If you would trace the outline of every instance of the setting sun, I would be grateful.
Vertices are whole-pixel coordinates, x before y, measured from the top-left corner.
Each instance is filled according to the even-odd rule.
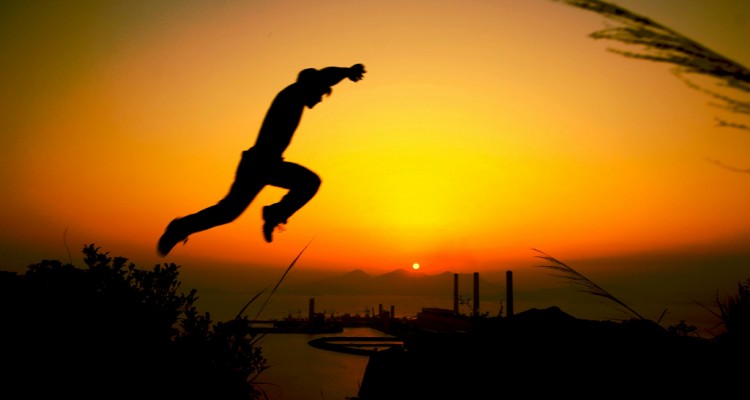
[[[412,266],[412,267],[414,270],[418,270],[420,268],[420,264],[418,263],[414,263]]]

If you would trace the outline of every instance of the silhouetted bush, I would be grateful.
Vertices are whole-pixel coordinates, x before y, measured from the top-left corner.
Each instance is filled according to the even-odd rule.
[[[726,331],[719,335],[718,339],[722,342],[733,346],[739,350],[744,351],[744,354],[750,355],[750,278],[744,282],[738,282],[738,289],[737,294],[728,296],[722,301],[718,295],[716,297],[716,305],[719,311],[716,315],[720,317]]]
[[[108,256],[92,244],[83,247],[85,270],[57,261],[45,260],[30,266],[24,274],[0,272],[0,309],[3,325],[1,336],[3,360],[11,373],[5,377],[8,381],[0,390],[27,398],[61,397],[110,399],[115,398],[177,398],[254,399],[266,396],[252,382],[265,368],[265,360],[249,329],[249,321],[244,318],[213,324],[208,313],[200,314],[195,306],[196,289],[186,294],[179,292],[178,266],[174,264],[157,265],[151,270],[139,270],[125,258]]]

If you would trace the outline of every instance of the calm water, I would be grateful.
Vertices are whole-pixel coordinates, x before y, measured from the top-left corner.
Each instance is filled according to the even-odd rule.
[[[347,336],[360,336],[377,337],[388,336],[381,332],[370,328],[345,328],[343,333],[331,334],[267,334],[259,344],[270,368],[261,374],[257,381],[265,383],[260,386],[271,400],[343,400],[347,397],[356,397],[369,357],[334,352],[314,348],[308,345],[308,341],[320,337]]]
[[[357,396],[369,357],[328,351],[314,348],[307,342],[318,337],[351,336],[383,337],[388,335],[370,328],[347,328],[340,334],[267,334],[259,344],[270,368],[261,374],[258,381],[267,382],[261,386],[272,400],[343,400],[347,397]],[[377,313],[382,305],[382,311],[389,312],[393,305],[396,317],[414,317],[425,307],[453,308],[452,297],[408,296],[382,296],[366,295],[350,296],[323,295],[315,297],[315,311],[328,315]],[[310,297],[302,296],[278,295],[272,298],[260,315],[260,319],[280,319],[290,315],[297,317],[307,317]],[[248,308],[247,316],[255,317],[260,305]],[[497,313],[497,304],[481,302],[488,311],[492,308]],[[236,298],[232,303],[240,303],[245,298]]]

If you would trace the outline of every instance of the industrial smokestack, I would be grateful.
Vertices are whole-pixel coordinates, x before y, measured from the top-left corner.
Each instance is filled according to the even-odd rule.
[[[315,300],[314,298],[310,298],[309,301],[309,305],[308,318],[311,322],[314,318],[315,308]]]
[[[454,273],[454,285],[453,306],[453,310],[455,314],[459,314],[459,294],[458,277],[459,277],[458,273]]]
[[[513,302],[513,286],[512,271],[506,271],[506,295],[507,309],[506,313],[507,317],[511,317],[514,315]]]
[[[478,315],[479,311],[479,274],[478,272],[474,272],[473,276],[474,280],[474,284],[473,305],[473,313],[474,315]]]

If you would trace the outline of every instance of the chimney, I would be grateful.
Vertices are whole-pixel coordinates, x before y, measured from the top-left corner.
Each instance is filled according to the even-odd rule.
[[[512,271],[506,271],[506,296],[507,308],[506,313],[507,317],[511,317],[514,315],[513,302],[513,286]]]
[[[308,318],[311,322],[314,318],[315,308],[315,300],[314,298],[310,298],[309,301],[309,305]]]
[[[472,301],[473,307],[473,315],[478,315],[479,311],[479,274],[478,272],[474,272],[473,276],[474,280],[474,286],[473,303]]]
[[[459,314],[459,294],[458,277],[459,277],[458,273],[454,273],[454,281],[453,285],[454,287],[453,306],[453,310],[455,314]]]

